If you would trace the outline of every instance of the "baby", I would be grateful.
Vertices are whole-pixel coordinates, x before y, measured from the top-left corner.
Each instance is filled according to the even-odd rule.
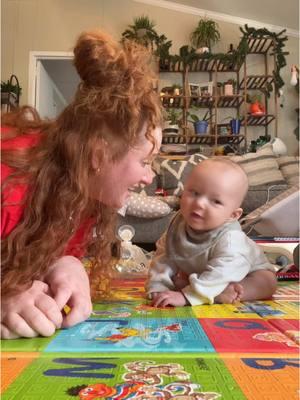
[[[150,267],[149,276],[146,285],[147,294],[152,300],[152,306],[163,307],[170,305],[177,306],[219,303],[233,303],[237,301],[249,301],[269,298],[274,292],[276,288],[276,279],[274,267],[269,263],[261,249],[250,239],[243,232],[238,221],[243,211],[240,207],[248,189],[248,181],[245,173],[240,166],[227,159],[220,157],[203,161],[193,169],[186,182],[181,200],[180,210],[172,220],[167,230],[157,243],[157,250]]]

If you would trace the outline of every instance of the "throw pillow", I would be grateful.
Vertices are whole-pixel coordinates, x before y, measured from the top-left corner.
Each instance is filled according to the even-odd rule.
[[[175,195],[180,196],[183,190],[184,184],[187,177],[195,166],[208,157],[197,153],[180,160],[173,160],[161,158],[157,159],[154,164],[155,173],[159,174],[162,187],[166,190],[169,195]]]
[[[168,204],[153,196],[149,196],[132,192],[129,197],[127,201],[126,215],[144,218],[157,218],[162,217],[167,215],[172,211]]]
[[[277,160],[280,170],[282,173],[285,179],[287,180],[288,184],[293,185],[298,183],[299,181],[299,157],[289,156],[282,156],[277,159]]]
[[[245,232],[250,234],[253,228],[263,235],[270,236],[274,236],[278,235],[285,236],[297,236],[299,233],[299,209],[298,205],[299,201],[299,196],[297,199],[297,193],[299,193],[299,185],[294,185],[268,202],[250,213],[240,221],[242,227]],[[282,215],[285,218],[281,218]]]
[[[273,185],[286,183],[284,178],[279,168],[278,164],[276,160],[276,156],[273,152],[271,144],[267,144],[261,148],[255,153],[248,153],[241,156],[236,156],[230,157],[231,160],[239,164],[244,170],[248,176],[249,186],[254,186],[266,184]]]

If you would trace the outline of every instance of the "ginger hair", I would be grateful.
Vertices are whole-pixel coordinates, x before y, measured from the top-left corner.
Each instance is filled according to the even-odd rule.
[[[143,126],[147,127],[145,137],[155,145],[151,132],[161,124],[161,103],[154,87],[156,76],[153,71],[151,54],[147,49],[132,42],[120,44],[100,30],[82,33],[77,40],[74,50],[74,64],[81,79],[74,99],[54,121],[41,120],[36,111],[29,107],[22,107],[16,112],[3,115],[2,123],[11,128],[8,138],[19,135],[40,133],[40,140],[34,147],[11,151],[2,149],[2,162],[12,167],[14,172],[3,184],[4,186],[25,183],[29,189],[24,200],[24,213],[22,219],[9,235],[2,240],[2,293],[20,289],[24,285],[30,285],[34,279],[42,279],[51,264],[64,253],[69,241],[83,220],[90,217],[95,218],[95,231],[98,236],[94,238],[91,231],[84,239],[81,247],[87,250],[87,255],[94,257],[93,272],[106,265],[111,256],[111,247],[115,240],[115,223],[116,211],[107,206],[89,198],[87,183],[90,175],[95,173],[91,163],[93,150],[96,143],[106,142],[109,146],[102,146],[102,154],[98,155],[102,162],[109,159],[116,162],[141,140],[140,134]]]

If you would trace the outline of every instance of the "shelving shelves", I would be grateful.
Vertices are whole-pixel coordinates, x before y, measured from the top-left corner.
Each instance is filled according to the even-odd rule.
[[[216,139],[215,135],[191,135],[187,136],[183,135],[168,135],[163,137],[162,142],[164,144],[199,144],[210,145],[210,146],[215,144],[215,139]],[[244,140],[244,135],[217,135],[217,143],[218,145],[229,143],[233,144],[238,145]]]
[[[276,95],[272,94],[275,100],[274,107],[274,113],[270,113],[268,105],[270,98],[266,95],[274,86],[274,76],[269,73],[269,60],[274,44],[271,38],[258,37],[260,38],[249,38],[247,55],[242,63],[224,63],[220,59],[199,57],[189,62],[171,57],[160,61],[160,73],[180,73],[182,78],[182,90],[179,95],[161,94],[162,105],[167,109],[174,108],[182,110],[182,135],[164,136],[162,144],[203,144],[211,146],[217,146],[223,144],[233,144],[239,147],[243,146],[247,150],[248,142],[247,127],[263,127],[266,135],[268,134],[268,127],[275,120],[275,137],[277,133],[277,104]],[[189,108],[205,109],[209,111],[211,119],[208,134],[192,135],[188,124]],[[193,73],[206,73],[210,82],[213,82],[213,92],[208,95],[195,95],[190,92],[189,82],[196,82],[191,77]],[[225,134],[230,125],[222,123],[222,114],[220,109],[234,109],[235,114],[241,121],[241,134]],[[248,97],[254,90],[260,92],[264,100],[265,114],[253,114],[249,113],[247,102]],[[247,74],[247,57],[251,54],[263,56],[262,65],[264,71],[260,74]],[[228,79],[229,72],[236,82],[234,94],[229,96],[221,92],[218,80],[222,80],[222,76]]]

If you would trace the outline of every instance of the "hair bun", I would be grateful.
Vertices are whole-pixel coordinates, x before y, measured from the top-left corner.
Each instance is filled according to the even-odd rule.
[[[118,43],[113,40],[110,36],[98,30],[89,32],[85,32],[80,35],[74,49],[74,64],[81,79],[88,86],[102,87],[109,84],[116,72],[116,62],[120,55],[120,47]]]

